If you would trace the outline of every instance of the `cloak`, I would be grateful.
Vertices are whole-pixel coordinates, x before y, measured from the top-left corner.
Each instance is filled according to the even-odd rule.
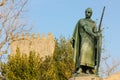
[[[93,27],[95,23],[91,20],[86,22],[86,20],[84,19],[82,19],[78,21],[75,27],[75,31],[74,29],[72,40],[73,38],[73,42],[72,46],[73,44],[74,53],[74,57],[73,59],[75,64],[75,68],[79,68],[81,64],[82,65],[88,66],[91,67],[93,67],[94,69],[95,65],[99,65],[100,60],[101,44],[101,37],[99,38],[95,38],[93,33],[92,32],[92,28],[88,26],[88,25],[90,21],[90,25],[92,22]]]

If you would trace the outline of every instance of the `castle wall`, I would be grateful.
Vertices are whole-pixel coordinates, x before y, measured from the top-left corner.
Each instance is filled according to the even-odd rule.
[[[16,53],[16,49],[19,48],[21,53],[24,54],[22,53],[27,54],[29,54],[30,51],[34,51],[40,55],[40,57],[48,56],[52,56],[54,51],[55,43],[54,37],[53,37],[52,33],[49,33],[46,37],[43,33],[41,37],[40,34],[31,34],[31,35],[28,33],[24,34],[23,32],[21,35],[18,35],[18,34],[14,36],[12,36],[12,38],[10,47],[10,51],[11,55],[14,55]]]

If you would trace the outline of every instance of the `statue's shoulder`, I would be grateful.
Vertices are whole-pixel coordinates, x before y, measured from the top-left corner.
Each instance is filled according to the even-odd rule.
[[[92,20],[91,19],[91,23],[93,23],[94,28],[96,26],[96,22]]]
[[[78,21],[80,22],[85,22],[85,19],[83,18]]]
[[[94,25],[96,25],[96,22],[92,20],[93,19],[88,20],[84,18],[83,18],[79,20],[77,24],[81,24],[79,25],[83,26],[87,23],[89,22],[93,24]]]
[[[79,23],[82,24],[86,22],[84,18],[82,19],[81,20],[80,18]]]
[[[91,19],[88,20],[84,18],[79,20],[82,22],[84,22],[88,21],[92,23],[97,23],[95,21]]]
[[[97,23],[95,21],[91,19],[90,21],[95,24]]]

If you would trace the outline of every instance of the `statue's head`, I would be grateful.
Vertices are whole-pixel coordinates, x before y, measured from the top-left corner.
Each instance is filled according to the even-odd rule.
[[[91,18],[92,14],[92,9],[91,8],[87,8],[85,11],[85,14],[86,18],[89,18],[87,19]]]

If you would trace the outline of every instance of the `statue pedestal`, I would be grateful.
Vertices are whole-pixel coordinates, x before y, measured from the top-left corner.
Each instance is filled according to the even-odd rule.
[[[104,80],[102,78],[95,76],[90,75],[86,76],[83,76],[73,77],[68,80]]]

